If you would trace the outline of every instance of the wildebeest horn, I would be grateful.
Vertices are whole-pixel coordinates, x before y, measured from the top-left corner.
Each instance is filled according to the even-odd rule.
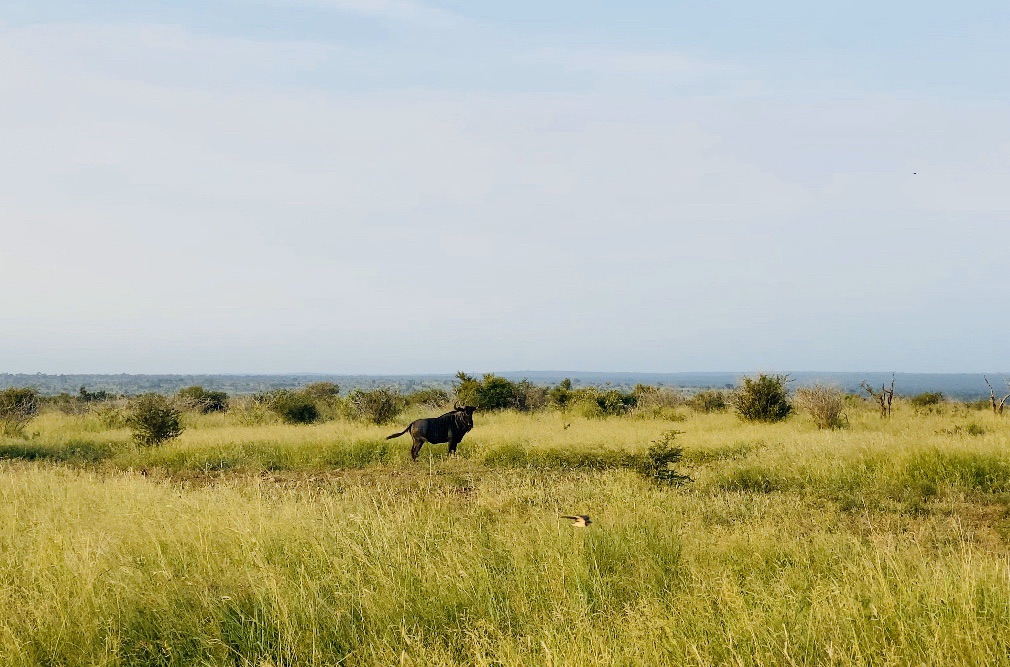
[[[460,408],[458,404],[458,401],[454,401],[454,410],[459,410]]]

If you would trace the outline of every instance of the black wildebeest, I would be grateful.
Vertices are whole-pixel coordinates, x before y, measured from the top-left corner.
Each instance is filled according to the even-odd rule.
[[[472,406],[459,406],[455,404],[453,410],[436,418],[417,419],[402,431],[388,436],[386,440],[395,438],[409,432],[413,441],[411,452],[412,459],[416,460],[425,441],[434,444],[449,443],[448,452],[455,455],[457,446],[467,432],[473,428],[473,414],[476,408]]]

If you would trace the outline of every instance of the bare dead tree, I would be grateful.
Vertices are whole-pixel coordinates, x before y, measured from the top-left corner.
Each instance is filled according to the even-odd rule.
[[[863,381],[860,385],[878,404],[882,418],[887,418],[891,416],[891,409],[894,393],[895,377],[892,373],[892,380],[889,389],[886,384],[882,384],[880,392],[875,391],[867,382]]]
[[[992,386],[984,374],[984,379],[990,390],[990,400],[992,409],[995,415],[1002,415],[1005,403],[1010,398],[1010,394],[1004,395],[998,402],[997,400]]]

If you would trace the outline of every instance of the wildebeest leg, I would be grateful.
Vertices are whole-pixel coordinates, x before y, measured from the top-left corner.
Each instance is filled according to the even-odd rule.
[[[459,440],[457,440],[453,437],[449,438],[448,453],[455,456],[457,447]]]
[[[421,438],[414,438],[412,447],[411,448],[411,455],[413,460],[416,460],[425,441]]]

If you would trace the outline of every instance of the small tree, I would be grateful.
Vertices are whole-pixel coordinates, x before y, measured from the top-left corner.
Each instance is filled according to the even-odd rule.
[[[983,377],[987,385],[990,389],[990,404],[994,414],[998,416],[1002,415],[1006,401],[1010,398],[1010,394],[1005,395],[1001,399],[997,400],[993,387],[989,382],[986,376]],[[1010,385],[1009,381],[1007,385]]]
[[[165,396],[159,394],[151,393],[142,395],[132,401],[127,419],[127,424],[133,431],[133,439],[139,446],[155,446],[179,436],[183,430],[180,420],[180,413]]]
[[[40,400],[38,392],[34,388],[22,387],[12,387],[0,391],[0,432],[8,436],[23,436],[25,426],[34,418],[38,411]]]
[[[640,471],[643,475],[659,483],[672,484],[677,484],[687,481],[693,481],[690,477],[677,472],[675,466],[682,458],[684,449],[674,444],[676,438],[681,432],[674,430],[663,432],[660,438],[651,443],[641,464]]]
[[[879,393],[874,390],[867,382],[863,381],[860,385],[877,403],[880,410],[881,418],[889,418],[891,415],[891,410],[894,394],[895,379],[892,374],[892,381],[889,389],[883,382]]]
[[[844,424],[845,395],[838,387],[820,384],[798,389],[794,395],[794,401],[796,405],[810,414],[819,429],[832,428],[842,428]]]
[[[395,388],[378,388],[367,392],[360,389],[353,390],[348,397],[348,402],[355,416],[359,419],[375,424],[382,424],[393,420],[404,409],[406,401]]]
[[[336,383],[325,381],[320,381],[307,384],[302,390],[309,396],[317,400],[324,401],[332,401],[338,397],[340,388]]]
[[[741,418],[749,421],[776,422],[786,418],[792,409],[787,397],[786,384],[789,376],[783,375],[775,375],[761,374],[756,378],[744,378],[741,386],[734,390],[730,397],[730,403],[737,412]]]

